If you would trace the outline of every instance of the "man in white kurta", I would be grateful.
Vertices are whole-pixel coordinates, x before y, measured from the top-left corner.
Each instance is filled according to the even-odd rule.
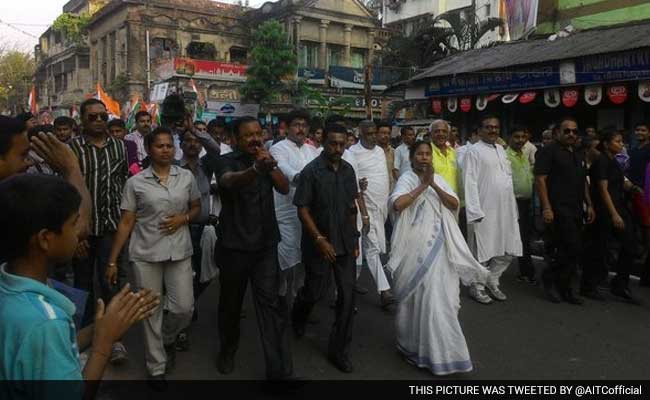
[[[402,142],[395,150],[395,167],[398,171],[398,175],[400,176],[406,172],[411,171],[410,152],[410,148],[415,142],[415,133],[412,127],[404,127],[400,130]]]
[[[313,146],[305,143],[306,135],[309,129],[308,123],[309,115],[305,112],[297,110],[289,114],[287,122],[289,127],[287,139],[274,144],[270,149],[270,153],[278,163],[278,167],[290,182],[290,192],[286,195],[281,194],[274,190],[274,200],[276,217],[281,236],[281,240],[278,246],[278,259],[281,271],[280,296],[286,296],[289,305],[293,296],[294,267],[301,262],[301,240],[302,230],[296,207],[292,204],[300,172],[305,166],[319,155],[320,151]]]
[[[388,212],[389,182],[388,171],[386,167],[386,159],[383,149],[375,144],[377,131],[375,124],[369,121],[364,121],[359,125],[360,141],[349,149],[356,161],[358,170],[358,179],[367,179],[368,187],[364,194],[365,203],[368,213],[370,225],[368,233],[362,236],[362,246],[368,267],[377,285],[377,289],[381,296],[381,306],[386,308],[395,302],[379,255],[386,252],[386,240],[384,226]]]
[[[465,193],[465,202],[469,235],[468,240],[470,248],[479,262],[483,263],[491,272],[486,285],[476,284],[471,287],[470,294],[476,301],[486,304],[491,302],[491,298],[484,292],[485,287],[493,298],[502,301],[506,300],[506,296],[499,288],[499,278],[510,264],[514,256],[522,256],[522,247],[518,224],[518,212],[512,184],[512,173],[510,163],[502,146],[495,142],[499,139],[500,125],[498,118],[485,117],[480,128],[481,141],[469,147],[463,161],[463,177]]]

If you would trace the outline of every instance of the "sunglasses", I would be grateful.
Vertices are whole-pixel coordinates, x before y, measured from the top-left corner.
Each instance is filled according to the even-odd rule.
[[[572,133],[573,134],[578,135],[579,132],[578,129],[575,129],[565,128],[563,131],[564,134],[567,135]]]
[[[90,122],[93,122],[98,120],[99,119],[104,120],[102,121],[107,122],[109,118],[109,117],[108,113],[104,112],[103,113],[93,114],[87,114],[87,117]]]

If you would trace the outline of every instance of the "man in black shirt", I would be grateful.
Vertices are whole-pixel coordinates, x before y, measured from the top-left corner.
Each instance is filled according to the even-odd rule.
[[[223,374],[230,374],[234,368],[234,356],[238,347],[240,332],[240,313],[248,281],[251,283],[259,330],[265,357],[267,378],[272,380],[283,379],[292,375],[292,362],[288,330],[288,310],[280,305],[278,296],[279,274],[277,247],[280,237],[275,216],[273,189],[283,194],[289,193],[289,182],[277,167],[277,163],[263,147],[261,126],[255,118],[245,117],[236,122],[235,131],[237,143],[236,150],[220,158],[216,172],[222,204],[217,233],[218,240],[215,257],[220,266],[220,294],[218,312],[218,323],[220,342],[218,369]]]
[[[650,162],[650,125],[644,122],[636,123],[634,132],[639,146],[629,152],[630,160],[630,164],[627,175],[630,181],[637,187],[644,188],[646,180],[646,171]],[[643,244],[646,249],[650,249],[650,207],[646,202],[645,197],[643,192],[637,192],[632,195],[633,214],[643,233]],[[640,285],[650,287],[650,256],[648,256],[642,272]]]
[[[556,142],[544,147],[537,153],[534,171],[536,178],[537,189],[542,204],[544,221],[550,234],[552,245],[556,252],[551,264],[542,275],[546,295],[550,301],[557,303],[561,301],[554,289],[558,289],[560,297],[571,304],[582,304],[582,300],[574,295],[571,288],[571,282],[582,252],[581,230],[583,223],[583,202],[587,204],[587,223],[592,223],[595,215],[591,203],[588,185],[586,181],[586,166],[583,154],[575,149],[578,137],[578,125],[574,118],[565,118],[560,121]]]
[[[293,325],[296,336],[300,337],[304,335],[307,319],[314,305],[322,298],[326,291],[331,270],[333,270],[337,288],[336,317],[330,336],[328,353],[330,361],[341,371],[349,373],[353,369],[348,356],[351,339],[353,315],[355,299],[354,287],[356,282],[355,260],[358,255],[358,239],[360,235],[357,229],[357,209],[355,201],[358,196],[356,176],[352,166],[341,158],[345,150],[347,135],[345,128],[337,125],[331,125],[326,128],[324,135],[324,149],[320,156],[305,166],[300,176],[294,199],[303,226],[302,243],[302,252],[306,273],[304,286],[299,290],[292,312]]]

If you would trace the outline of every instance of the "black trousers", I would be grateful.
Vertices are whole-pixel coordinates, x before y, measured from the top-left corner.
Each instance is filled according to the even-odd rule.
[[[532,262],[530,245],[531,241],[531,235],[533,228],[533,217],[531,207],[531,199],[518,199],[516,200],[518,208],[519,220],[518,220],[523,252],[521,257],[519,257],[518,262],[520,271],[520,275],[525,276],[532,279],[535,278],[535,270]]]
[[[201,283],[200,280],[202,269],[202,251],[200,243],[205,225],[201,224],[191,224],[189,226],[192,245],[193,249],[192,262],[192,268],[194,272],[193,287],[194,290],[195,308],[198,306],[197,301],[205,289],[209,286],[210,282],[205,282]]]
[[[337,297],[335,310],[336,316],[329,339],[328,351],[330,355],[340,357],[348,357],[351,339],[355,302],[354,288],[356,281],[356,258],[351,254],[339,256],[333,265],[321,258],[304,259],[305,271],[305,278],[304,285],[299,291],[295,300],[292,312],[292,319],[294,324],[305,325],[308,317],[316,303],[326,295],[332,269],[337,289]]]
[[[615,229],[609,216],[605,210],[597,214],[597,220],[590,229],[591,242],[589,248],[588,262],[584,267],[582,279],[582,288],[587,291],[595,290],[598,284],[607,280],[610,262],[617,274],[611,284],[617,289],[626,288],[629,281],[629,275],[633,268],[633,263],[636,251],[636,239],[633,226],[633,221],[629,213],[625,211],[619,213],[625,223],[625,229],[621,231]]]
[[[246,252],[218,247],[216,256],[220,262],[220,291],[218,311],[218,328],[222,352],[233,354],[238,350],[240,334],[240,317],[242,305],[249,280],[252,288],[254,305],[256,312],[257,322],[265,358],[267,379],[281,379],[291,376],[293,372],[292,358],[290,346],[288,308],[280,303],[278,295],[279,279],[279,266],[277,256],[277,245],[264,250],[255,252]]]
[[[555,215],[554,222],[546,227],[545,233],[547,240],[550,245],[547,249],[553,252],[550,264],[544,272],[543,277],[545,282],[553,282],[561,293],[566,293],[571,290],[571,282],[577,271],[577,265],[579,264],[582,254],[582,241],[581,234],[582,222],[580,217],[568,217]]]

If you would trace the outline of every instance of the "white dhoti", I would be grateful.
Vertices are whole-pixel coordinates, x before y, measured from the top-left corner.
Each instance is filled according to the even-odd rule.
[[[376,283],[379,292],[391,289],[379,255],[386,252],[386,241],[384,225],[386,221],[388,212],[389,178],[384,150],[377,146],[372,149],[366,149],[360,142],[348,149],[354,156],[358,169],[357,179],[367,178],[368,182],[368,187],[364,194],[364,198],[370,221],[370,230],[367,235],[363,235],[362,242],[363,251],[369,269]]]

